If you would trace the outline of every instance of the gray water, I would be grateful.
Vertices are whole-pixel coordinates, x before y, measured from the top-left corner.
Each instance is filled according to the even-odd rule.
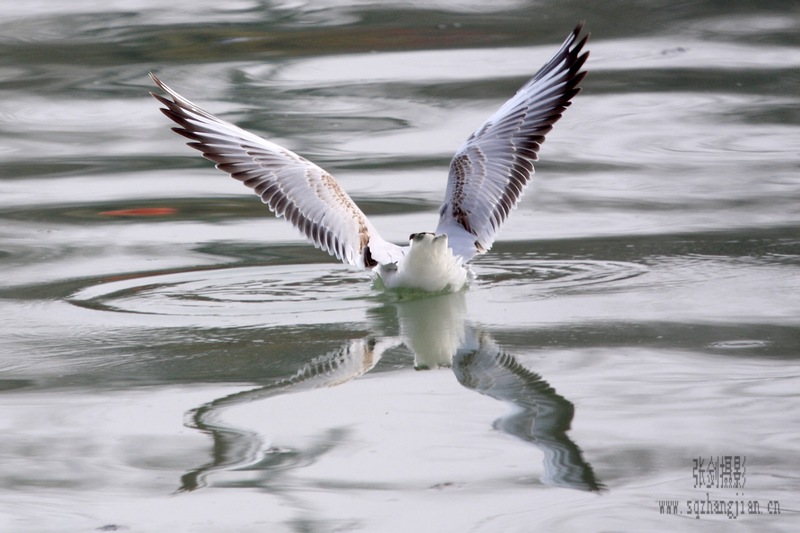
[[[0,531],[387,532],[676,531],[798,531],[800,422],[800,10],[799,2],[475,2],[366,2],[56,1],[3,2],[0,16]],[[435,228],[449,160],[458,145],[544,62],[581,18],[592,33],[585,88],[545,142],[535,178],[491,252],[475,261],[476,282],[464,293],[432,298],[404,298],[375,291],[368,278],[307,245],[286,222],[272,218],[258,199],[182,144],[150,95],[149,71],[214,113],[303,154],[333,173],[387,239],[403,243],[410,232]]]

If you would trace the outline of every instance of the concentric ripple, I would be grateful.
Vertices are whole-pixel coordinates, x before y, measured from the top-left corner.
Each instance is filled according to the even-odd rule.
[[[588,292],[592,290],[613,290],[617,283],[637,277],[649,271],[648,267],[635,263],[615,261],[583,259],[569,260],[561,259],[517,258],[509,260],[499,257],[491,263],[483,264],[477,269],[480,273],[479,281],[485,284],[507,286],[528,286],[537,291],[549,292],[553,291],[568,292],[575,291]]]
[[[92,309],[115,312],[174,316],[211,317],[231,316],[236,317],[280,315],[292,313],[296,319],[298,313],[328,311],[352,307],[353,285],[358,284],[369,286],[369,280],[362,274],[338,265],[324,266],[311,264],[301,265],[222,268],[151,274],[99,282],[77,292],[69,299],[73,304]]]
[[[99,280],[73,294],[68,300],[75,305],[94,310],[137,314],[190,317],[261,317],[292,314],[296,320],[299,314],[317,314],[363,306],[363,299],[371,294],[369,279],[364,274],[340,265],[303,264],[293,265],[224,268],[161,272]],[[611,290],[615,283],[639,276],[647,271],[647,267],[633,263],[592,260],[551,260],[520,258],[500,260],[480,265],[477,286],[495,287],[524,286],[537,292],[568,291]]]

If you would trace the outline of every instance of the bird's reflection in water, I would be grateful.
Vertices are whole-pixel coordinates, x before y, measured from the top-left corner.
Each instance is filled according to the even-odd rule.
[[[488,334],[466,323],[466,306],[463,292],[432,297],[400,299],[383,305],[378,314],[384,317],[395,315],[400,327],[401,337],[385,336],[350,340],[339,349],[320,356],[300,367],[294,375],[257,388],[220,398],[196,408],[187,414],[187,425],[207,433],[213,438],[214,448],[211,460],[203,466],[186,473],[181,480],[180,491],[191,491],[203,486],[208,474],[231,469],[259,470],[268,477],[312,463],[346,437],[341,429],[319,435],[311,449],[287,450],[275,447],[263,450],[261,438],[255,433],[230,427],[220,420],[224,408],[283,394],[295,393],[316,388],[337,386],[352,380],[371,370],[378,362],[385,350],[403,344],[414,353],[416,369],[451,367],[459,383],[467,388],[511,405],[515,412],[495,421],[495,428],[533,444],[543,451],[545,471],[542,480],[545,484],[587,491],[600,491],[605,489],[596,478],[590,465],[583,459],[581,450],[567,435],[574,413],[574,405],[561,396],[540,376],[521,365],[514,356],[501,350]]]
[[[467,337],[453,359],[453,370],[460,384],[483,394],[512,405],[515,409],[513,413],[495,421],[495,428],[534,444],[543,451],[545,472],[542,481],[546,484],[590,491],[600,491],[605,488],[595,477],[592,467],[583,459],[581,450],[567,435],[574,413],[574,405],[561,396],[540,376],[521,365],[513,356],[502,351],[488,335],[467,327]]]
[[[213,440],[213,454],[209,463],[182,476],[180,491],[190,491],[204,486],[207,474],[232,468],[275,469],[283,470],[309,463],[333,446],[315,445],[313,450],[305,450],[301,453],[277,448],[263,450],[261,438],[257,433],[230,427],[219,419],[224,408],[288,393],[295,393],[322,387],[333,387],[354,379],[373,368],[379,359],[382,348],[375,339],[355,339],[348,342],[339,349],[317,357],[304,365],[292,376],[277,380],[267,385],[216,399],[187,413],[186,425],[209,434]],[[342,435],[327,434],[319,441],[333,444],[341,440]]]

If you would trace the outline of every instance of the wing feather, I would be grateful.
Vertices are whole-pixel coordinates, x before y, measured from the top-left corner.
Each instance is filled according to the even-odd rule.
[[[189,140],[188,145],[200,151],[219,168],[252,189],[276,216],[285,218],[297,228],[316,246],[348,264],[369,268],[379,263],[392,263],[402,256],[401,248],[382,239],[356,204],[329,173],[299,155],[216,117],[186,99],[151,74],[152,81],[169,96],[153,95],[165,107],[160,110],[178,126],[172,129]]]
[[[589,36],[580,37],[584,27],[582,23],[577,26],[550,60],[509,100],[469,137],[452,159],[445,199],[440,209],[440,218],[436,233],[446,233],[453,252],[467,260],[490,249],[495,239],[497,232],[519,200],[534,171],[534,162],[538,160],[538,152],[547,134],[580,90],[578,86],[587,73],[580,70],[588,57],[588,52],[581,52]]]

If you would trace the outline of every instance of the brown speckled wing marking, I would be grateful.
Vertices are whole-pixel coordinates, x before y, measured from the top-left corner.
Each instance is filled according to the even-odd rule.
[[[470,136],[453,158],[444,202],[441,207],[437,233],[447,233],[454,252],[467,260],[490,249],[499,229],[519,200],[534,171],[533,162],[538,159],[538,152],[545,137],[580,90],[578,86],[587,73],[580,70],[588,57],[588,52],[582,52],[589,35],[579,38],[584,26],[580,23],[565,41],[557,53],[507,102]]]
[[[377,244],[381,251],[394,250],[395,246],[383,241],[368,221],[364,214],[330,174],[306,159],[288,150],[217,118],[187,100],[152,75],[154,82],[170,96],[152,95],[165,106],[161,111],[179,126],[172,129],[190,140],[188,145],[202,152],[203,156],[216,163],[216,166],[255,191],[266,205],[279,217],[284,217],[302,232],[317,247],[328,252],[346,263],[369,268],[378,264],[370,247]]]

